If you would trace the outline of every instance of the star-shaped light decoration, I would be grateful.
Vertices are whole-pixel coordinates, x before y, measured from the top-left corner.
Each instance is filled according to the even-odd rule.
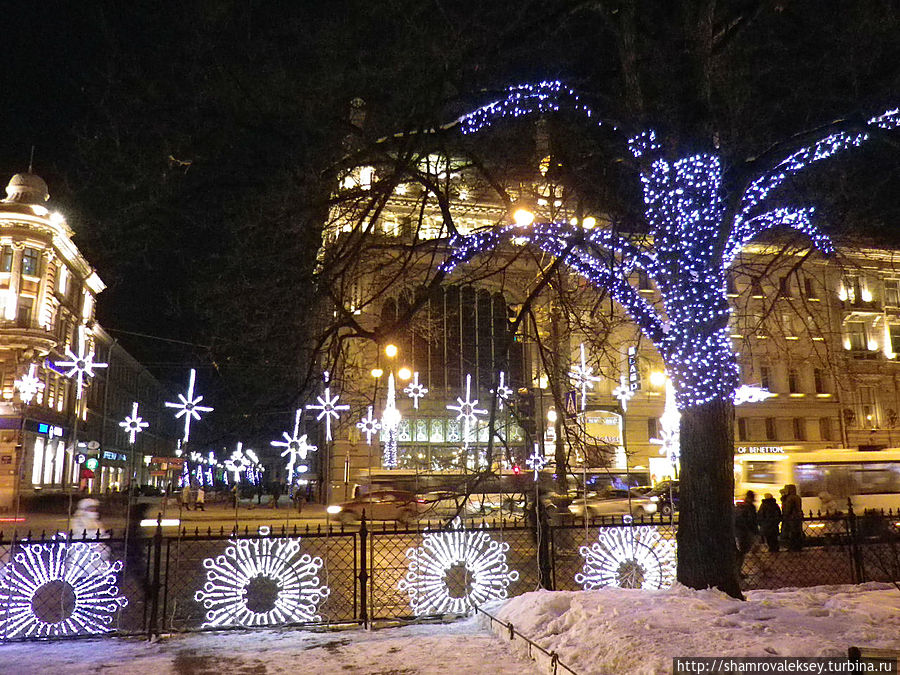
[[[184,435],[183,439],[186,444],[189,440],[190,425],[192,419],[201,420],[200,412],[212,412],[214,408],[207,406],[203,406],[197,405],[203,400],[203,396],[194,396],[195,376],[195,369],[191,369],[190,372],[188,388],[186,394],[178,394],[179,402],[165,402],[165,407],[179,409],[175,416],[176,419],[185,417]]]
[[[612,395],[619,400],[623,411],[627,411],[627,402],[634,396],[634,392],[631,388],[627,380],[627,376],[620,376],[620,384],[613,390]]]
[[[18,392],[23,403],[30,404],[34,397],[45,389],[45,384],[41,381],[37,375],[37,364],[30,364],[28,372],[19,379],[14,381],[14,387]]]
[[[403,391],[414,401],[414,408],[418,410],[418,405],[419,399],[424,397],[429,391],[425,386],[419,383],[419,372],[417,371],[413,373],[413,378],[409,385],[406,386]]]
[[[70,346],[66,345],[65,352],[70,361],[58,361],[54,363],[55,366],[69,369],[65,374],[66,378],[76,376],[76,399],[81,400],[86,378],[95,377],[94,368],[106,368],[109,364],[94,361],[94,352],[93,347],[88,348],[86,344],[83,325],[78,326],[78,353],[73,352]]]
[[[580,363],[570,371],[569,376],[575,386],[581,390],[581,410],[584,411],[586,407],[586,394],[588,389],[594,390],[594,383],[600,381],[601,377],[593,375],[593,367],[587,365],[584,344],[580,343]]]
[[[349,410],[350,406],[346,404],[338,405],[339,395],[332,397],[328,383],[328,374],[326,371],[325,376],[326,385],[324,391],[324,396],[317,396],[317,404],[307,404],[306,409],[320,411],[316,419],[319,421],[324,417],[326,422],[326,441],[332,441],[331,423],[331,419],[338,420],[341,410]]]
[[[492,394],[496,394],[497,397],[498,409],[503,410],[504,404],[509,402],[514,391],[505,383],[505,371],[499,371],[499,383],[497,388],[491,391]]]
[[[149,427],[149,423],[145,422],[138,414],[138,402],[133,402],[131,415],[127,416],[119,425],[129,434],[129,443],[134,446],[136,439],[136,435],[141,432],[146,428]]]
[[[226,470],[234,474],[234,483],[240,483],[240,473],[248,473],[254,466],[258,460],[254,452],[251,450],[244,451],[242,442],[238,442],[236,449],[228,460],[224,462]]]
[[[487,410],[477,408],[478,399],[471,399],[471,375],[467,373],[466,382],[466,394],[465,399],[457,397],[458,405],[447,405],[446,409],[458,411],[457,420],[463,420],[463,441],[468,443],[471,425],[477,423],[477,416],[487,414]]]
[[[532,455],[526,460],[526,464],[534,471],[534,475],[533,479],[536,483],[537,481],[541,470],[546,466],[548,462],[539,448],[539,444],[535,443]]]
[[[297,459],[304,460],[307,458],[309,452],[316,451],[318,446],[308,444],[307,435],[299,433],[300,423],[303,411],[302,408],[295,411],[295,422],[292,435],[283,431],[283,436],[284,440],[272,441],[269,443],[273,446],[286,448],[279,456],[288,458],[286,469],[288,475],[292,481]],[[307,470],[302,467],[301,472]],[[306,465],[299,465],[303,467]]]
[[[396,397],[394,376],[392,372],[388,379],[387,396],[381,420],[381,426],[388,433],[383,450],[383,467],[388,468],[396,468],[398,464],[397,450],[398,440],[398,431],[402,416],[396,406],[395,395]]]
[[[356,425],[367,437],[367,444],[371,445],[371,437],[376,434],[382,428],[379,419],[373,417],[373,406],[368,406],[367,411],[367,415],[361,419]]]

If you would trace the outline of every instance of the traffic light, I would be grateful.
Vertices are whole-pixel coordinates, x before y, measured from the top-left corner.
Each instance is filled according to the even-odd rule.
[[[535,405],[534,394],[528,389],[523,387],[517,391],[514,401],[514,410],[517,422],[523,429],[529,437],[533,437],[536,433],[536,423],[534,418],[535,410]]]

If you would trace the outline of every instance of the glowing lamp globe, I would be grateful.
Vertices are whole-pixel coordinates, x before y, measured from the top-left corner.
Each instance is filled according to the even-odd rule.
[[[526,227],[530,225],[534,222],[535,216],[530,210],[523,208],[518,208],[513,214],[513,220],[518,227]]]

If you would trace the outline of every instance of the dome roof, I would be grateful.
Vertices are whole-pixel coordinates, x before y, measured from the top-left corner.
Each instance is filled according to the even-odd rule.
[[[47,185],[44,180],[35,174],[29,173],[20,173],[13,176],[6,188],[7,197],[2,201],[9,202],[27,204],[42,204],[49,199],[49,194]]]

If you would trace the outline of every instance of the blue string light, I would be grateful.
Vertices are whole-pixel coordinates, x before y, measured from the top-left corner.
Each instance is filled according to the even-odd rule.
[[[830,238],[813,224],[813,208],[765,208],[765,200],[786,180],[812,164],[864,143],[871,136],[866,132],[837,131],[799,149],[750,182],[742,195],[734,219],[726,224],[721,159],[705,152],[673,161],[664,158],[654,131],[649,129],[628,140],[630,153],[649,162],[640,175],[652,248],[642,248],[606,228],[588,231],[567,223],[537,223],[524,227],[508,225],[450,238],[450,255],[441,268],[448,275],[460,264],[513,238],[531,243],[553,256],[564,257],[568,264],[591,283],[606,290],[618,302],[660,351],[674,386],[678,408],[683,410],[718,400],[732,400],[739,381],[738,369],[727,326],[730,313],[726,292],[726,271],[744,245],[773,227],[789,227],[806,235],[814,247],[829,255],[835,251]],[[556,81],[510,87],[506,96],[457,119],[461,133],[472,134],[499,120],[568,109],[583,114],[598,124],[603,124],[575,92]],[[654,281],[662,300],[662,312],[647,302],[627,278],[637,268]],[[869,119],[866,126],[887,130],[900,129],[900,108]],[[729,228],[724,247],[720,241],[723,227]]]

